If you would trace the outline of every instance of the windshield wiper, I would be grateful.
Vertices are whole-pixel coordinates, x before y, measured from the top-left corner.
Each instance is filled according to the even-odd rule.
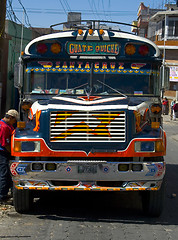
[[[84,83],[86,84],[83,84],[69,90],[74,90],[78,88],[82,87],[86,85],[88,85],[88,83]],[[61,92],[63,93],[57,95],[55,96],[59,96],[63,94],[66,94],[66,92]]]
[[[127,98],[127,96],[119,91],[104,83],[98,80],[97,81],[105,86],[106,86],[112,90],[118,93],[126,98]]]

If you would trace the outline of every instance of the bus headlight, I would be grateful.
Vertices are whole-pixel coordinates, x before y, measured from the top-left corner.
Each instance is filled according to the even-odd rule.
[[[14,152],[40,152],[41,150],[41,146],[40,141],[15,141],[14,144]]]
[[[144,141],[140,142],[142,141],[139,141],[135,142],[135,152],[154,152],[155,150],[155,142],[151,141]]]

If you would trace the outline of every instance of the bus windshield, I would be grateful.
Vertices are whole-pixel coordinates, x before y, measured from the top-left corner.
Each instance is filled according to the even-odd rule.
[[[152,67],[148,64],[146,68],[139,68],[139,66],[133,68],[129,67],[121,69],[117,68],[108,68],[102,69],[102,66],[97,68],[86,68],[88,69],[83,68],[79,69],[79,68],[47,68],[33,68],[26,68],[26,75],[27,79],[25,88],[26,92],[30,92],[33,94],[71,94],[82,95],[87,93],[85,92],[91,92],[92,94],[103,95],[115,95],[119,92],[128,95],[157,95],[159,90],[159,76],[157,67]],[[146,66],[146,64],[142,64],[142,66]]]

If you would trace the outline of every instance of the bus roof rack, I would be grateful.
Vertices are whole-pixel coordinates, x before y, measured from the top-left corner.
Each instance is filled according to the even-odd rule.
[[[138,31],[138,27],[132,24],[125,23],[121,22],[112,21],[102,20],[92,20],[88,19],[90,20],[83,20],[71,21],[63,22],[51,25],[50,28],[52,29],[54,27],[62,25],[65,25],[74,30],[77,29],[84,29],[86,30],[91,28],[94,29],[101,29],[101,28],[106,30],[114,30],[122,32],[124,32],[125,31],[114,29],[113,29],[107,25],[101,23],[108,23],[112,24],[128,26],[136,28]],[[86,24],[82,24],[82,22],[86,22]]]

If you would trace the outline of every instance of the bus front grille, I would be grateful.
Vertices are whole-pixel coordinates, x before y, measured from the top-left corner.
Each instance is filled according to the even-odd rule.
[[[84,112],[78,111],[52,111],[50,115],[50,142],[65,142],[63,141],[71,142],[92,142],[96,141],[101,142],[112,141],[121,142],[125,142],[126,133],[125,130],[126,115],[124,111],[114,112],[115,111],[109,112],[102,112],[98,111],[88,112],[82,111]]]

